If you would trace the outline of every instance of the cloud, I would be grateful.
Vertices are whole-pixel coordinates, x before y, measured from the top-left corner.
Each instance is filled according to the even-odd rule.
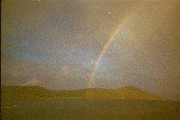
[[[36,86],[40,84],[41,84],[42,81],[40,80],[35,79],[37,78],[32,78],[34,79],[30,80],[22,85],[23,86]]]
[[[63,66],[62,70],[63,68],[63,74],[64,76],[68,76],[70,74],[70,70],[67,66]]]

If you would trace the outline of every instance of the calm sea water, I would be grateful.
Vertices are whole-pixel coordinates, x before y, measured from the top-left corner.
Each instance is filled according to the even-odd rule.
[[[180,102],[160,101],[153,101],[133,100],[129,100],[107,99],[89,99],[64,98],[60,99],[1,99],[1,116],[2,120],[180,120],[180,112]]]

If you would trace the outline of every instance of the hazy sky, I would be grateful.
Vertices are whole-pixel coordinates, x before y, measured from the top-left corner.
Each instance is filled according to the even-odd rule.
[[[1,79],[2,85],[37,85],[45,87],[49,89],[80,89],[89,87],[116,88],[131,85],[135,86],[141,89],[154,94],[164,96],[170,99],[180,100],[180,29],[180,2],[172,0],[164,1],[146,1],[146,2],[130,0],[111,0],[107,1],[103,0],[28,0],[3,0],[1,4],[2,8],[1,15]]]

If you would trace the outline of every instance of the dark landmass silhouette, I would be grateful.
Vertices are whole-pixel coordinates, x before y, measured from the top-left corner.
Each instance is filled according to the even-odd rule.
[[[91,88],[76,90],[61,90],[57,91],[53,90],[49,90],[38,86],[1,86],[1,98],[103,98],[126,99],[133,99],[152,100],[163,100],[163,98],[159,96],[154,95],[143,91],[135,87],[131,86],[123,87],[124,88],[111,89],[95,88]]]

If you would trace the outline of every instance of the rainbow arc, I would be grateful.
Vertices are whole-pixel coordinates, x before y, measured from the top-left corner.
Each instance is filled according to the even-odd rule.
[[[124,17],[123,21],[120,21],[115,30],[111,33],[109,38],[108,38],[106,43],[103,47],[100,53],[94,63],[92,67],[93,68],[92,73],[90,76],[90,78],[87,85],[87,88],[90,88],[91,85],[93,80],[94,80],[94,77],[96,73],[96,71],[98,67],[98,65],[101,60],[103,56],[106,52],[107,49],[115,39],[115,38],[118,34],[121,28],[133,17],[139,13],[139,12],[143,7],[142,8],[143,4],[142,2],[141,4],[136,6],[132,8],[131,12],[130,12]]]

